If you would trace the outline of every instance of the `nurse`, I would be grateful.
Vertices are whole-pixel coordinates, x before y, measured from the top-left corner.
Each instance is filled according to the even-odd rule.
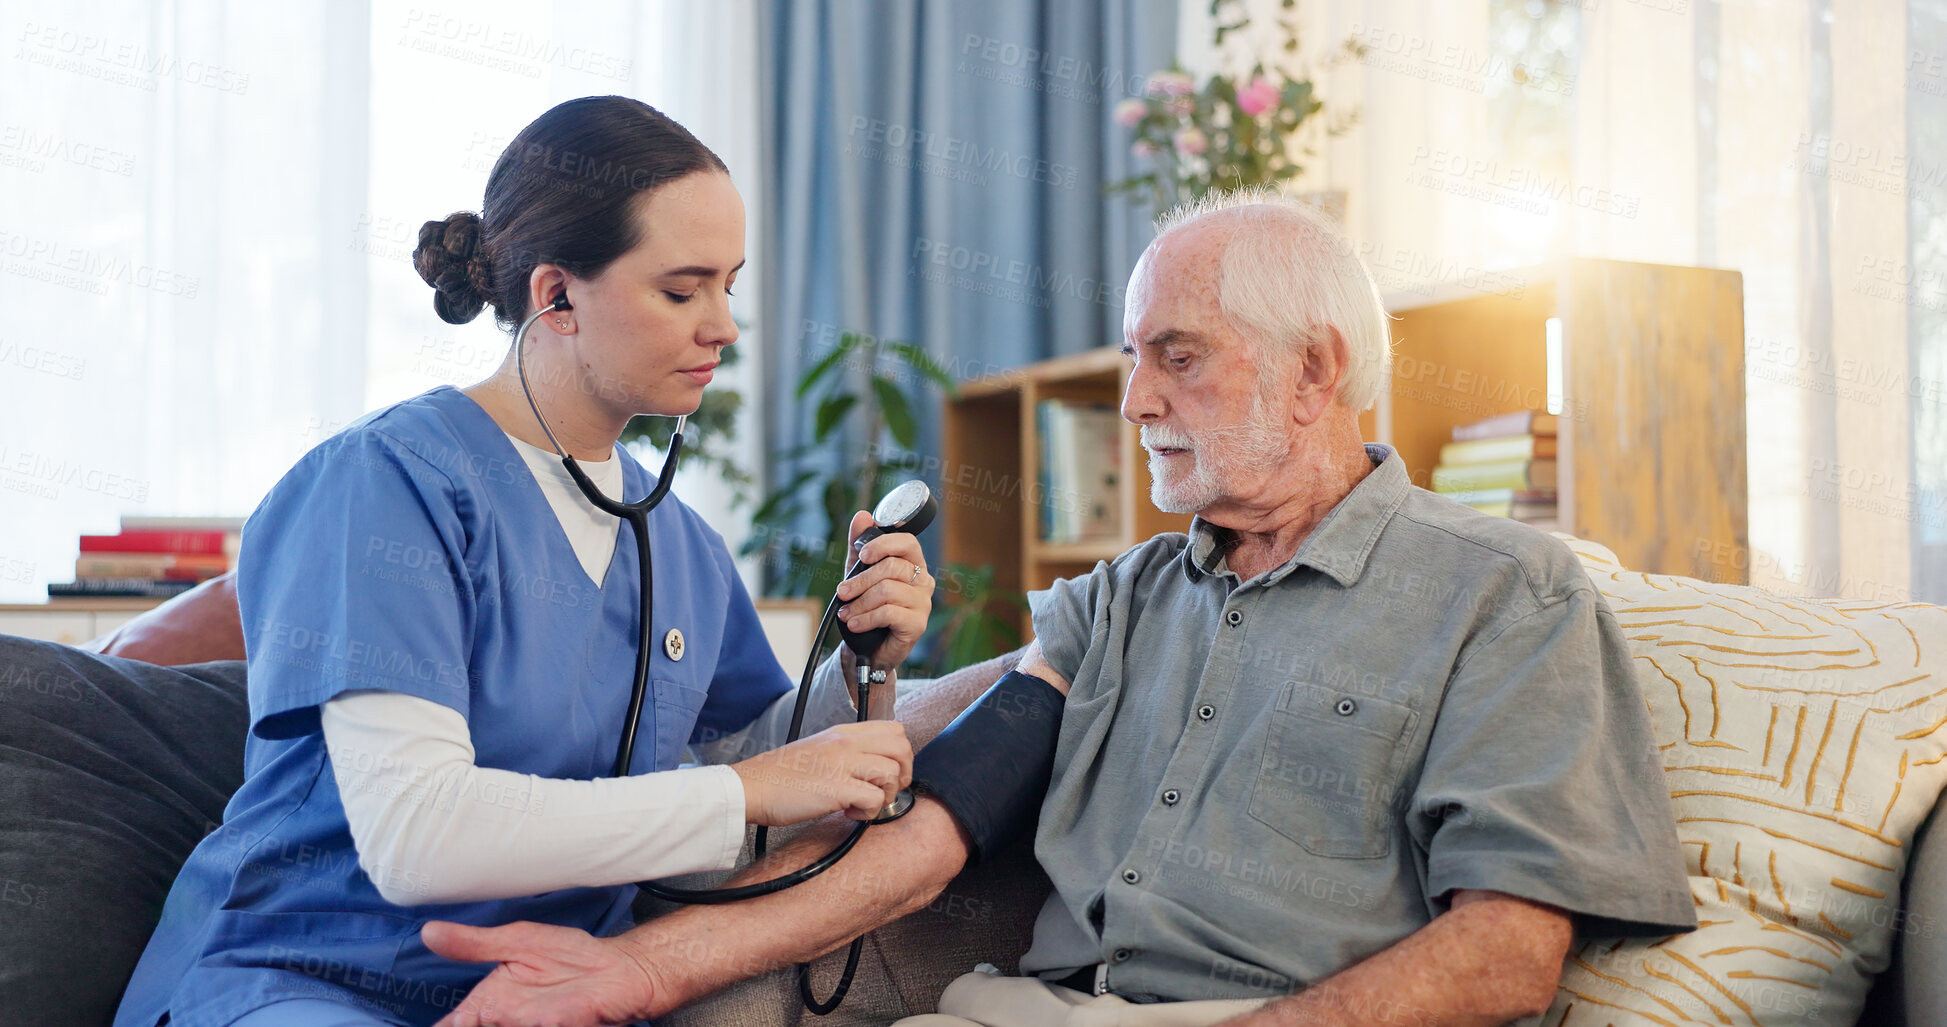
[[[649,515],[655,593],[650,691],[629,776],[608,778],[631,694],[639,597],[634,536],[573,486],[529,405],[512,352],[492,377],[466,389],[442,387],[367,416],[304,456],[246,523],[238,571],[252,717],[244,784],[181,871],[119,1010],[117,1026],[429,1024],[453,1008],[492,966],[445,961],[421,945],[418,928],[430,918],[489,926],[530,919],[608,935],[629,927],[633,882],[732,866],[749,824],[783,825],[838,811],[869,819],[910,781],[912,754],[900,724],[853,722],[851,654],[843,650],[816,673],[804,740],[777,751],[795,698],[719,534],[673,496]],[[745,260],[743,206],[721,160],[678,124],[635,99],[592,96],[553,107],[512,140],[490,174],[483,211],[426,223],[413,259],[443,320],[464,324],[489,304],[506,330],[547,308],[525,345],[528,386],[560,444],[610,497],[643,497],[654,478],[615,443],[632,415],[691,413],[736,331],[727,300]],[[878,663],[900,662],[924,629],[933,585],[915,538],[888,533],[864,547],[872,568],[840,587],[844,618],[853,629],[890,628]],[[682,768],[688,747],[710,764]]]

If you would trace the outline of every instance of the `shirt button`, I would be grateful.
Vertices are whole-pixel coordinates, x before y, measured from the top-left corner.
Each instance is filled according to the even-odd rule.
[[[1206,703],[1198,707],[1196,711],[1196,716],[1201,720],[1208,721],[1214,718],[1216,711],[1214,706]]]
[[[1135,954],[1134,950],[1127,948],[1117,948],[1112,954],[1111,958],[1114,963],[1124,963],[1131,959]]]
[[[1132,868],[1123,870],[1121,877],[1126,883],[1132,885],[1138,884],[1141,880],[1141,876],[1140,872]]]
[[[1233,609],[1226,613],[1225,618],[1226,623],[1233,627],[1237,626],[1242,623],[1243,617],[1241,611]]]
[[[1175,805],[1180,799],[1180,792],[1175,789],[1168,789],[1162,793],[1161,800],[1166,805]]]
[[[1352,699],[1348,697],[1346,698],[1341,698],[1336,705],[1335,712],[1341,716],[1350,716],[1357,710],[1357,703]]]

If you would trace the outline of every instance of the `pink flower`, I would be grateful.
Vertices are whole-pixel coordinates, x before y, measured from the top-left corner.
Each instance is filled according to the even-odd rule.
[[[1146,139],[1136,140],[1131,149],[1131,154],[1138,158],[1151,158],[1161,152],[1160,148],[1154,143]]]
[[[1193,126],[1176,132],[1173,137],[1173,144],[1179,153],[1188,156],[1195,156],[1204,152],[1207,145],[1207,140],[1203,132]]]
[[[1194,83],[1188,74],[1178,71],[1163,71],[1151,74],[1146,84],[1146,94],[1152,96],[1184,96],[1194,91]]]
[[[1127,127],[1132,127],[1138,124],[1147,114],[1147,106],[1142,99],[1130,98],[1122,101],[1116,105],[1113,111],[1113,119],[1117,124]]]
[[[1280,99],[1280,91],[1275,85],[1260,75],[1237,94],[1237,105],[1244,114],[1253,118],[1277,106]]]

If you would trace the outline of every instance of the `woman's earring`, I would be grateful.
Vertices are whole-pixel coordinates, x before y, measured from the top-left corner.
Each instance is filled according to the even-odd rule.
[[[557,323],[560,328],[564,329],[568,328],[565,319],[558,319]]]

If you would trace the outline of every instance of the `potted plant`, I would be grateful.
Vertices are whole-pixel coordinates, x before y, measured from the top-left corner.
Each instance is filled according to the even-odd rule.
[[[752,516],[752,530],[741,550],[744,555],[762,554],[766,562],[767,594],[780,597],[829,598],[849,563],[848,532],[853,511],[870,508],[884,492],[922,470],[915,411],[933,386],[953,395],[954,380],[918,345],[845,331],[832,350],[807,369],[796,385],[794,399],[813,405],[812,439],[783,453],[781,483],[765,496]],[[1025,605],[1025,598],[994,589],[992,569],[946,564],[932,570],[940,589],[923,650],[916,650],[916,673],[931,676],[990,657],[1019,645],[1019,635],[995,611],[996,605]]]
[[[1325,109],[1313,83],[1298,63],[1296,0],[1282,0],[1279,21],[1281,43],[1270,63],[1259,58],[1245,74],[1213,74],[1200,85],[1176,63],[1146,79],[1143,95],[1123,100],[1112,109],[1114,122],[1133,130],[1132,155],[1151,162],[1151,169],[1106,185],[1105,193],[1129,193],[1132,199],[1148,198],[1159,211],[1210,192],[1262,185],[1281,186],[1304,171],[1300,158],[1316,156],[1301,134]],[[1211,0],[1215,47],[1221,51],[1226,35],[1247,30],[1251,21],[1242,0]],[[1327,136],[1344,133],[1356,123],[1356,112],[1349,112],[1323,129]],[[1349,38],[1329,60],[1363,56],[1365,48]]]

